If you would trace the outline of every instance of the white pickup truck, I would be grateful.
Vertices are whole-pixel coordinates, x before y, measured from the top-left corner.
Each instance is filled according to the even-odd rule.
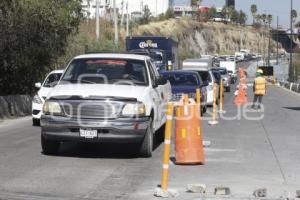
[[[104,142],[121,143],[138,143],[140,155],[146,157],[152,156],[153,140],[155,133],[165,124],[166,120],[165,110],[166,104],[171,98],[171,85],[162,78],[161,78],[155,66],[148,56],[128,54],[87,54],[76,57],[70,62],[58,84],[51,92],[48,96],[43,107],[43,113],[41,117],[41,143],[44,154],[54,154],[58,153],[62,141],[72,141],[93,142],[100,143]]]

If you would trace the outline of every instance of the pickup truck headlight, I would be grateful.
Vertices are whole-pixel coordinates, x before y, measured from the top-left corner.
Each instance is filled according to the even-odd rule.
[[[35,94],[37,95],[34,96],[32,101],[35,103],[39,104],[43,104],[43,102],[41,98],[40,99],[39,95]]]
[[[43,107],[43,113],[46,114],[61,115],[63,114],[62,111],[60,104],[57,102],[53,102],[49,101],[49,102],[46,101]]]
[[[126,116],[130,116],[145,115],[146,111],[145,106],[143,103],[129,103],[125,105],[122,112],[122,115]]]

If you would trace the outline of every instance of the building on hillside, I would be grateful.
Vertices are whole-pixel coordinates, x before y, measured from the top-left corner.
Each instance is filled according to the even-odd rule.
[[[142,18],[142,12],[138,11],[134,11],[136,12],[131,12],[131,20],[133,21],[137,21]]]
[[[227,7],[231,6],[235,8],[235,0],[226,0],[226,5]]]
[[[82,5],[83,15],[88,18],[95,18],[96,14],[96,2],[97,0],[82,0]],[[111,7],[111,3],[110,0],[98,0],[99,3],[99,15],[103,17],[106,15],[107,15],[108,11]]]
[[[156,16],[160,14],[165,13],[173,4],[174,6],[174,0],[116,0],[116,6],[119,11],[120,16],[121,14],[125,15],[126,13],[126,5],[128,2],[128,10],[129,14],[139,12],[143,12],[144,6],[148,6],[152,15],[152,16]],[[82,0],[82,4],[83,10],[84,15],[89,18],[94,18],[96,15],[96,1],[99,1],[100,6],[100,10],[99,12],[101,17],[108,17],[105,15],[109,15],[109,10],[112,10],[113,6],[113,0]]]
[[[190,6],[180,6],[176,5],[178,6],[175,5],[173,8],[174,14],[176,18],[179,18],[185,16],[191,17],[193,13],[193,8]]]

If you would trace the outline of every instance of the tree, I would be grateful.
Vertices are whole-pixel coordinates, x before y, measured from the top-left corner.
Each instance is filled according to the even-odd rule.
[[[264,26],[266,26],[267,20],[267,15],[266,14],[262,14],[261,17],[262,23],[263,21]]]
[[[34,91],[34,82],[40,81],[43,76],[52,68],[56,60],[65,53],[65,49],[68,37],[76,32],[83,17],[82,14],[81,0],[66,0],[62,1],[52,0],[1,0],[0,3],[0,76],[0,90],[2,95],[17,94],[32,94]]]
[[[148,24],[150,22],[151,14],[150,10],[148,6],[149,5],[145,5],[143,11],[143,15],[141,19],[140,20],[140,24]]]
[[[292,20],[294,24],[297,17],[298,17],[297,12],[296,10],[292,10],[291,14],[292,16]]]
[[[237,10],[234,10],[231,16],[231,21],[235,23],[239,23],[239,16],[240,18],[239,13]]]
[[[224,6],[222,10],[222,14],[228,19],[230,19],[234,11],[235,10],[233,6],[229,6],[228,8],[228,6]]]
[[[191,6],[199,6],[201,4],[202,0],[191,0]]]
[[[240,24],[245,25],[247,20],[247,16],[246,13],[241,10],[240,9],[239,16],[239,22]]]
[[[273,20],[273,16],[270,14],[268,14],[267,17],[267,22],[269,26],[271,25]]]
[[[253,25],[255,22],[255,16],[257,12],[257,5],[256,4],[252,4],[251,7],[251,11],[253,18]]]
[[[295,26],[295,27],[300,28],[300,21],[296,23]]]
[[[174,18],[175,17],[173,9],[169,8],[166,12],[165,14],[165,18],[167,19]]]
[[[208,19],[210,19],[214,18],[217,12],[215,7],[211,7],[210,9],[209,7],[208,14]]]

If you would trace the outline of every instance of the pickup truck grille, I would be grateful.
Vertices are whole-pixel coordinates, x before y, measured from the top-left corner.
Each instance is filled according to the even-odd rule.
[[[122,111],[124,105],[125,104],[121,102],[103,101],[83,101],[85,102],[79,101],[68,101],[61,104],[65,114],[70,117],[83,118],[93,118],[110,119],[119,117]]]

